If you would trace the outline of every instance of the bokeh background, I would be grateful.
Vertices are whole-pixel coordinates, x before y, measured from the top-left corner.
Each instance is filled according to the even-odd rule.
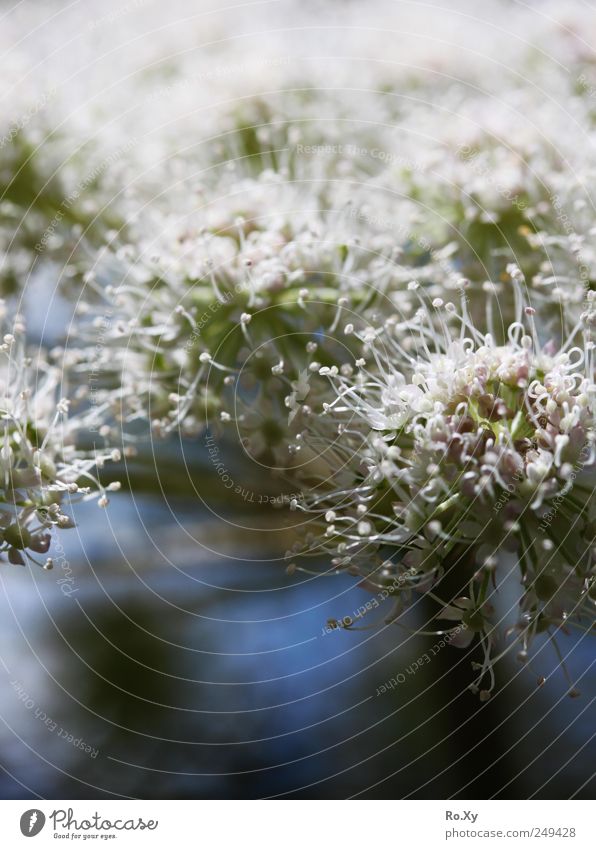
[[[323,798],[590,798],[594,792],[594,639],[580,634],[563,638],[559,644],[582,696],[572,700],[553,646],[540,643],[530,670],[508,659],[499,668],[500,684],[493,699],[483,704],[468,690],[474,653],[447,646],[412,674],[404,672],[437,641],[411,632],[428,626],[428,612],[420,599],[403,625],[382,623],[362,630],[331,630],[326,622],[352,614],[371,599],[371,592],[349,576],[287,575],[284,554],[292,540],[281,511],[258,502],[276,489],[234,446],[223,447],[227,465],[254,499],[231,498],[214,473],[203,439],[142,443],[137,457],[108,472],[125,484],[105,512],[90,504],[76,506],[77,530],[59,535],[51,574],[0,565],[0,797],[4,798],[223,798],[300,797]],[[258,93],[281,101],[281,67],[339,74],[345,102],[354,97],[362,72],[378,63],[422,64],[441,75],[443,54],[469,77],[504,73],[485,44],[508,25],[502,11],[518,12],[521,4],[491,3],[481,10],[467,3],[264,2],[225,7],[198,3],[42,3],[1,3],[5,109],[18,121],[20,95],[56,86],[57,96],[38,110],[50,115],[36,143],[56,156],[51,133],[67,126],[65,155],[48,166],[51,174],[66,176],[90,138],[101,136],[105,157],[135,134],[137,169],[129,183],[152,183],[154,162],[207,144],[216,105]],[[32,339],[50,348],[66,334],[79,293],[70,284],[73,264],[47,261],[28,267],[22,246],[4,244],[4,294],[17,300],[27,315]],[[52,212],[45,205],[50,188],[20,162],[3,166],[5,223],[14,212],[5,199],[30,198],[29,215],[13,226],[22,231],[34,216],[47,226]],[[140,104],[136,84],[140,68],[155,93],[171,82],[182,60],[189,83]],[[535,2],[536,27],[509,39],[539,39],[554,7]],[[86,185],[81,226],[90,228],[98,203]],[[266,50],[278,61],[249,73],[251,63]],[[389,692],[377,693],[383,684],[401,673],[407,680]],[[350,124],[344,120],[334,139],[351,140]],[[177,100],[171,114],[161,115],[164,101]],[[120,178],[116,159],[110,166],[115,184]],[[365,122],[367,97],[360,92]],[[156,184],[155,197],[169,188]]]
[[[471,656],[448,646],[392,691],[376,694],[381,685],[404,671],[436,643],[436,638],[411,637],[395,624],[359,632],[326,630],[327,619],[351,614],[372,596],[344,577],[288,579],[265,533],[260,543],[222,532],[198,500],[189,497],[170,500],[149,492],[141,496],[116,498],[105,514],[90,504],[79,517],[80,541],[63,542],[74,575],[58,568],[51,574],[11,574],[2,578],[2,797],[256,798],[273,796],[336,798],[358,795],[373,798],[589,798],[593,790],[593,705],[596,694],[592,640],[565,640],[562,644],[583,695],[571,700],[551,646],[539,649],[533,672],[512,665],[500,668],[502,686],[491,701],[482,705],[468,690]],[[87,753],[48,728],[41,713],[98,753]],[[425,624],[422,608],[409,623]],[[204,547],[206,538],[221,551],[216,555]],[[547,676],[546,685],[536,687],[538,674]],[[209,475],[198,458],[195,468]]]

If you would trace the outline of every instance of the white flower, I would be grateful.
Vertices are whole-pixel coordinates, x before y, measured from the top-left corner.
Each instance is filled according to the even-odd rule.
[[[498,588],[505,574],[494,570],[494,555],[503,550],[515,551],[519,559],[520,621],[512,631],[526,648],[537,632],[565,627],[570,621],[594,620],[594,605],[588,595],[596,580],[596,556],[593,545],[595,507],[592,494],[596,478],[596,392],[593,350],[581,328],[557,351],[545,351],[538,341],[532,310],[524,311],[518,291],[518,312],[505,345],[494,344],[492,333],[480,333],[467,317],[464,298],[455,330],[449,328],[442,305],[422,309],[415,322],[387,323],[383,335],[362,334],[364,357],[376,367],[362,368],[351,377],[327,371],[336,396],[325,414],[339,430],[353,475],[352,490],[346,488],[344,464],[336,493],[322,486],[311,494],[310,510],[334,514],[333,532],[322,545],[325,550],[341,552],[344,562],[368,575],[376,562],[374,550],[392,548],[403,565],[416,566],[419,581],[430,579],[435,597],[441,594],[443,570],[460,569],[459,586],[469,585],[469,598],[464,607],[474,613],[457,617],[478,635],[487,653],[476,687],[487,673],[492,680],[491,658],[497,641],[497,624],[491,614],[492,580]],[[450,619],[463,606],[444,600]],[[366,504],[367,522],[360,521],[360,511]],[[405,341],[417,339],[416,352]]]
[[[423,286],[436,291],[445,268],[417,246],[396,260],[393,235],[365,216],[351,216],[345,187],[325,183],[308,192],[269,171],[252,178],[226,175],[212,187],[214,199],[182,219],[172,217],[171,206],[188,204],[188,195],[167,196],[161,204],[153,203],[128,231],[131,243],[102,252],[97,266],[98,277],[115,277],[121,284],[106,291],[109,322],[93,323],[97,308],[90,304],[81,314],[82,358],[86,346],[92,358],[87,367],[110,375],[121,390],[115,394],[127,420],[141,416],[158,422],[164,434],[178,427],[190,434],[200,431],[224,410],[242,425],[243,419],[234,405],[245,401],[237,386],[250,382],[265,393],[276,390],[281,405],[287,397],[292,423],[306,398],[300,376],[322,358],[346,357],[359,340],[343,328],[361,329],[381,303],[388,300],[405,315],[411,315],[416,296],[405,287],[415,269]],[[318,345],[317,360],[310,356],[308,345]],[[227,378],[240,377],[232,386]]]
[[[51,569],[51,561],[39,562],[35,555],[48,553],[51,541],[51,531],[54,526],[65,530],[75,525],[64,511],[71,500],[99,494],[101,506],[107,504],[106,492],[93,473],[106,459],[116,459],[114,452],[99,453],[81,450],[77,444],[79,435],[97,424],[97,411],[75,412],[67,418],[70,402],[59,394],[63,381],[63,372],[38,354],[32,359],[27,354],[22,320],[18,316],[0,348],[0,549],[12,564],[25,565],[26,561]],[[2,323],[5,328],[8,321],[2,304]]]

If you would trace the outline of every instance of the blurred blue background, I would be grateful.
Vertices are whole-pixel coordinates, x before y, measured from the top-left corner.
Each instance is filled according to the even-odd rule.
[[[472,678],[471,653],[447,646],[393,691],[377,695],[377,688],[404,670],[437,641],[432,637],[413,637],[396,624],[359,631],[325,631],[327,619],[350,615],[372,595],[347,576],[319,577],[284,573],[284,533],[274,529],[279,519],[255,532],[257,512],[244,515],[237,504],[220,502],[230,521],[226,525],[213,514],[215,502],[198,496],[168,498],[168,478],[160,478],[165,493],[157,495],[149,462],[145,469],[145,496],[115,495],[106,511],[91,503],[75,507],[78,529],[60,534],[53,573],[2,564],[0,571],[0,674],[3,680],[0,732],[0,795],[5,798],[171,797],[175,798],[346,797],[357,795],[382,798],[546,798],[589,797],[594,793],[593,704],[596,691],[593,638],[570,637],[560,643],[583,695],[571,700],[552,648],[540,645],[531,671],[506,662],[500,666],[497,694],[484,705],[465,688]],[[212,483],[204,456],[191,448],[193,483],[204,497]],[[410,625],[425,624],[425,610],[419,605]],[[173,456],[169,465],[175,477],[180,465]],[[543,687],[536,687],[538,674],[548,677]]]

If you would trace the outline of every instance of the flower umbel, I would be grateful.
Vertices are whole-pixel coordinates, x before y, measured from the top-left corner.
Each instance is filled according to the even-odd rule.
[[[93,422],[95,413],[90,411],[68,416],[70,402],[59,395],[63,380],[62,372],[38,354],[35,358],[29,356],[26,349],[24,324],[17,316],[8,334],[4,333],[0,349],[0,427],[2,435],[0,453],[0,551],[6,555],[10,563],[23,566],[28,562],[51,569],[53,560],[39,561],[35,555],[47,554],[50,549],[52,528],[65,529],[74,527],[73,519],[65,512],[65,502],[75,498],[84,499],[99,496],[99,506],[106,506],[108,502],[106,491],[118,489],[120,484],[113,483],[104,489],[92,472],[107,459],[119,460],[119,451],[96,452],[80,450],[77,445],[77,434]]]
[[[465,623],[468,634],[477,634],[485,651],[475,688],[488,673],[493,688],[493,661],[508,648],[498,648],[503,630],[522,644],[522,660],[535,634],[593,622],[595,567],[593,483],[596,457],[594,355],[589,329],[580,323],[561,348],[539,342],[532,308],[523,306],[518,273],[512,273],[518,314],[508,330],[506,344],[495,344],[493,334],[479,332],[469,319],[463,285],[461,311],[439,299],[422,303],[414,321],[400,322],[391,316],[382,327],[362,334],[363,355],[352,374],[326,369],[337,397],[325,407],[325,416],[333,421],[342,453],[341,486],[331,492],[327,481],[314,488],[309,509],[325,511],[325,549],[334,554],[334,565],[371,576],[382,561],[384,573],[414,567],[418,576],[408,584],[420,588],[441,604],[439,616]],[[519,578],[519,618],[506,626],[494,616],[495,595],[509,573],[503,551],[515,553]],[[321,427],[305,436],[320,445],[325,432]],[[352,474],[352,486],[346,487],[346,470]],[[441,598],[442,589],[449,584],[449,597]]]

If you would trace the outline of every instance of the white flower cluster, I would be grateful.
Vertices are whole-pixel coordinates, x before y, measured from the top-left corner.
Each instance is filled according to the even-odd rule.
[[[70,402],[60,396],[63,385],[63,373],[40,353],[27,352],[24,325],[19,315],[10,326],[2,303],[2,323],[4,331],[0,348],[0,425],[2,436],[0,452],[0,551],[5,553],[10,563],[21,565],[31,562],[51,570],[52,559],[38,560],[36,555],[48,553],[53,529],[67,529],[75,526],[67,512],[68,504],[76,500],[98,497],[99,506],[105,507],[108,502],[107,491],[119,489],[118,482],[102,487],[94,472],[107,460],[118,461],[118,450],[87,451],[79,445],[81,435],[93,427],[97,420],[95,411],[90,409],[69,415]]]
[[[152,210],[128,228],[127,241],[102,252],[93,271],[94,280],[109,279],[119,282],[103,290],[111,320],[107,329],[91,303],[80,306],[91,322],[81,321],[82,339],[90,344],[96,370],[109,375],[120,390],[116,395],[125,419],[149,416],[156,430],[166,433],[179,425],[186,434],[197,434],[218,416],[250,426],[238,386],[252,384],[275,411],[262,416],[263,422],[288,417],[284,397],[291,394],[291,384],[305,369],[314,374],[313,362],[333,362],[350,350],[350,337],[342,332],[345,325],[360,325],[385,303],[407,315],[412,313],[416,302],[406,285],[415,271],[430,293],[442,291],[445,279],[454,273],[448,262],[448,252],[431,254],[428,244],[408,243],[408,203],[402,205],[402,237],[386,232],[358,209],[344,187],[302,185],[285,180],[283,174],[267,170],[255,177],[230,177],[197,193],[196,202],[182,219],[168,212]],[[101,327],[101,346],[92,346],[98,335]]]
[[[481,7],[467,0],[436,8],[432,16],[415,4],[396,10],[394,3],[375,0],[363,10],[342,7],[343,26],[338,30],[335,3],[320,5],[313,28],[313,7],[292,0],[279,6],[238,9],[233,17],[207,3],[182,0],[167,5],[92,1],[81,7],[17,7],[4,17],[0,43],[4,57],[0,125],[0,188],[3,217],[0,229],[0,271],[17,286],[40,261],[55,260],[63,282],[80,281],[90,265],[88,250],[102,240],[110,226],[124,233],[140,213],[146,222],[146,206],[164,207],[184,218],[197,184],[213,171],[235,162],[257,170],[289,171],[287,179],[343,181],[351,189],[365,176],[375,179],[374,216],[389,205],[377,198],[385,191],[399,207],[406,196],[415,201],[418,221],[411,238],[423,238],[437,248],[452,240],[459,246],[459,270],[470,278],[499,277],[499,250],[528,251],[527,281],[548,287],[556,260],[556,275],[574,275],[578,248],[586,269],[594,267],[590,247],[589,187],[595,164],[591,135],[595,79],[590,54],[581,35],[590,25],[589,12],[582,3],[544,3],[537,9],[490,0]],[[307,43],[293,37],[296,30],[309,32]],[[400,40],[399,62],[394,55],[400,31],[410,35]],[[390,217],[393,229],[402,214],[399,208]]]
[[[522,658],[537,633],[565,628],[570,622],[592,624],[596,586],[595,501],[593,496],[596,468],[596,394],[594,352],[590,329],[594,314],[591,292],[583,320],[561,347],[539,344],[532,307],[523,307],[517,266],[508,268],[519,311],[508,331],[506,344],[495,344],[493,332],[482,332],[469,320],[464,289],[461,308],[437,298],[426,304],[424,296],[414,322],[389,316],[382,327],[361,333],[362,351],[353,369],[322,368],[332,385],[335,399],[324,405],[324,416],[334,424],[329,429],[318,427],[312,435],[319,448],[326,435],[331,447],[339,441],[346,460],[341,464],[337,489],[333,489],[333,468],[327,468],[307,507],[324,520],[323,548],[331,553],[335,566],[389,581],[406,569],[417,572],[407,585],[428,591],[438,600],[450,572],[460,598],[443,598],[440,616],[464,623],[469,641],[476,632],[486,650],[476,686],[489,674],[491,683],[485,694],[494,686],[492,663],[502,633],[491,602],[507,571],[497,560],[500,551],[515,552],[520,569],[519,616],[510,629],[523,645]],[[346,484],[346,464],[351,467],[352,484]],[[308,429],[300,436],[308,442]]]

